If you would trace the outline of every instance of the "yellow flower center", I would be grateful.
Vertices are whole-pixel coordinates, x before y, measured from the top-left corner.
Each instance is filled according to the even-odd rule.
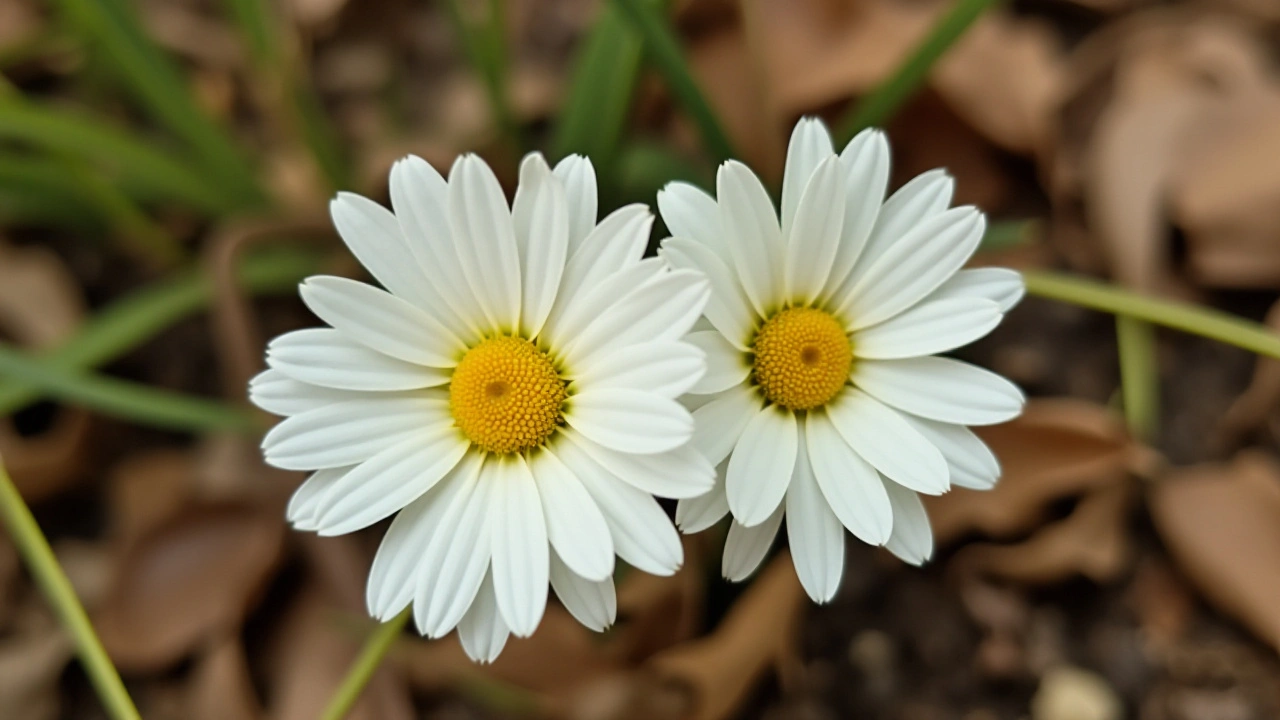
[[[515,453],[538,446],[550,437],[562,420],[561,406],[566,397],[566,385],[547,356],[527,340],[517,337],[501,336],[485,340],[467,351],[453,372],[450,388],[450,408],[457,425],[472,442],[486,451],[500,454]]]
[[[753,370],[755,381],[768,400],[787,409],[806,410],[824,405],[838,393],[848,380],[852,362],[852,345],[841,324],[830,313],[812,308],[790,308],[777,313],[764,324],[757,336],[753,348],[755,356]]]

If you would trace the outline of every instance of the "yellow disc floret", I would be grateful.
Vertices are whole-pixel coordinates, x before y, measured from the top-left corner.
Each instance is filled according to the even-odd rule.
[[[852,362],[852,346],[840,323],[830,313],[812,308],[790,308],[777,313],[764,324],[755,340],[753,373],[755,381],[767,399],[776,404],[791,410],[806,410],[824,405],[837,395],[848,379]]]
[[[500,336],[485,340],[468,350],[454,370],[450,386],[450,408],[457,425],[472,442],[486,451],[502,454],[518,452],[538,446],[550,437],[562,420],[561,408],[566,396],[566,385],[547,356],[526,339],[516,337]]]

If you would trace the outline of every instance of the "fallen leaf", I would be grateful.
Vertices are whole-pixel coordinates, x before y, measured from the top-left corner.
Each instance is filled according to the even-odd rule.
[[[1221,430],[1230,440],[1237,441],[1245,434],[1257,428],[1270,420],[1274,422],[1274,410],[1280,402],[1280,360],[1259,356],[1256,362],[1253,376],[1247,389],[1237,397],[1222,419]],[[1268,311],[1265,322],[1275,332],[1280,333],[1280,302],[1276,302]]]
[[[254,689],[243,647],[237,635],[233,634],[214,641],[198,658],[189,683],[189,698],[187,706],[190,710],[192,720],[257,720],[262,717],[262,711]]]
[[[1225,612],[1237,618],[1271,646],[1280,650],[1280,576],[1275,569],[1280,566],[1280,468],[1274,459],[1257,451],[1241,452],[1230,464],[1207,464],[1174,470],[1149,487],[1148,506],[1157,530],[1180,567],[1206,597]]]
[[[285,528],[277,516],[233,505],[194,508],[138,539],[122,554],[110,593],[94,620],[102,640],[113,660],[125,671],[156,671],[181,659],[210,638],[235,631],[256,601],[279,561]]]
[[[109,471],[106,483],[112,533],[119,542],[128,545],[166,523],[180,512],[192,498],[192,461],[188,450],[164,449],[130,455]]]
[[[993,538],[1009,537],[1030,530],[1042,520],[1049,505],[1058,500],[1078,495],[1091,489],[1115,485],[1123,481],[1135,461],[1135,452],[1121,421],[1107,408],[1078,399],[1033,399],[1027,405],[1023,415],[1010,423],[978,429],[979,433],[997,455],[1002,467],[1002,478],[991,491],[975,491],[958,488],[938,497],[924,497],[937,542],[941,545],[975,530]]]
[[[20,635],[7,637],[0,645],[0,717],[28,720],[54,720],[60,716],[60,704],[57,681],[73,653],[73,645],[69,637],[58,627],[50,626],[30,630]]]

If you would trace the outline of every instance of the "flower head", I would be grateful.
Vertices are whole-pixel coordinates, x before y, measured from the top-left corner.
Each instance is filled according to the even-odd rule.
[[[589,161],[574,156],[551,170],[537,154],[525,157],[511,208],[489,166],[473,155],[457,159],[447,181],[419,157],[403,158],[391,170],[390,188],[394,214],[364,197],[342,193],[330,205],[335,225],[350,249],[385,290],[349,279],[312,276],[301,285],[302,300],[331,327],[294,331],[268,345],[268,370],[252,380],[250,397],[262,408],[285,417],[262,442],[267,462],[283,469],[313,471],[288,504],[288,517],[295,527],[328,536],[353,532],[395,515],[372,566],[366,595],[371,614],[385,620],[412,604],[418,628],[434,638],[456,629],[469,656],[487,662],[499,654],[509,634],[530,635],[544,614],[548,583],[575,617],[594,630],[610,625],[616,612],[612,577],[615,553],[640,570],[669,575],[683,562],[678,535],[650,493],[679,498],[698,496],[714,484],[714,467],[687,444],[694,429],[689,411],[676,401],[706,369],[703,352],[683,339],[705,306],[710,286],[697,271],[668,269],[658,258],[642,259],[653,218],[644,206],[625,206],[597,223],[595,176]]]
[[[780,219],[763,185],[747,167],[733,160],[720,167],[715,198],[688,184],[671,182],[658,196],[659,209],[672,234],[659,251],[672,267],[704,271],[714,288],[705,312],[707,326],[688,337],[708,354],[708,373],[689,391],[696,424],[693,445],[722,468],[715,487],[707,496],[679,501],[677,521],[685,532],[696,532],[732,513],[722,568],[729,579],[742,580],[759,565],[786,515],[790,548],[800,580],[812,598],[823,603],[834,596],[844,568],[843,529],[916,565],[932,556],[931,528],[917,493],[941,494],[954,485],[989,489],[1000,471],[990,450],[965,426],[1005,422],[1022,411],[1022,392],[1000,376],[954,359],[934,357],[987,335],[1024,293],[1020,275],[1008,269],[960,269],[980,243],[986,222],[973,207],[950,208],[953,180],[941,169],[921,174],[885,200],[890,150],[881,131],[863,131],[838,156],[823,123],[803,118],[793,132],[786,159]]]

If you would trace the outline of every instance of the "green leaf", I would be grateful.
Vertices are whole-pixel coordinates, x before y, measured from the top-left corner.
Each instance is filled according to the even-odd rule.
[[[951,10],[939,20],[924,40],[897,70],[854,107],[837,126],[837,137],[839,145],[845,144],[860,131],[868,127],[883,126],[893,115],[902,103],[912,95],[926,79],[933,65],[981,14],[1001,0],[957,0]]]
[[[208,431],[229,430],[252,431],[260,427],[253,414],[245,409],[90,373],[56,367],[38,358],[28,356],[7,345],[0,344],[0,376],[19,382],[74,405],[81,406],[136,422],[171,430]]]
[[[469,22],[461,0],[446,0],[445,5],[468,60],[475,72],[480,76],[488,96],[491,110],[504,137],[514,150],[518,151],[524,147],[524,139],[510,106],[506,85],[507,69],[505,31],[505,0],[488,0],[484,22]]]
[[[681,155],[663,146],[653,143],[637,142],[623,147],[618,160],[618,183],[621,196],[627,201],[652,203],[658,191],[669,182],[681,180],[705,187],[713,185],[713,174],[707,169],[694,164]]]
[[[40,364],[62,372],[71,372],[93,367],[120,357],[149,340],[174,323],[206,307],[212,299],[213,287],[206,273],[198,267],[136,292],[100,310],[70,339],[59,347],[38,356]],[[241,262],[239,278],[246,291],[252,293],[292,292],[299,281],[321,268],[321,258],[316,253],[293,250],[272,250],[253,255]],[[40,388],[10,379],[0,379],[0,414],[10,413],[40,398]]]
[[[228,186],[229,192],[246,206],[262,205],[265,199],[257,183],[256,175],[241,151],[220,126],[197,106],[183,78],[170,59],[149,38],[126,0],[56,0],[56,4],[75,30],[100,52],[98,56],[117,71],[119,78],[157,120],[188,145],[205,168]]]
[[[717,164],[723,161],[737,156],[715,114],[701,92],[683,55],[675,35],[666,20],[653,5],[643,0],[613,0],[642,37],[649,57],[655,64],[678,101],[698,126],[707,152]]]
[[[1018,246],[1031,241],[1039,231],[1040,223],[1035,220],[1008,220],[990,223],[979,247],[979,251],[998,251]]]

